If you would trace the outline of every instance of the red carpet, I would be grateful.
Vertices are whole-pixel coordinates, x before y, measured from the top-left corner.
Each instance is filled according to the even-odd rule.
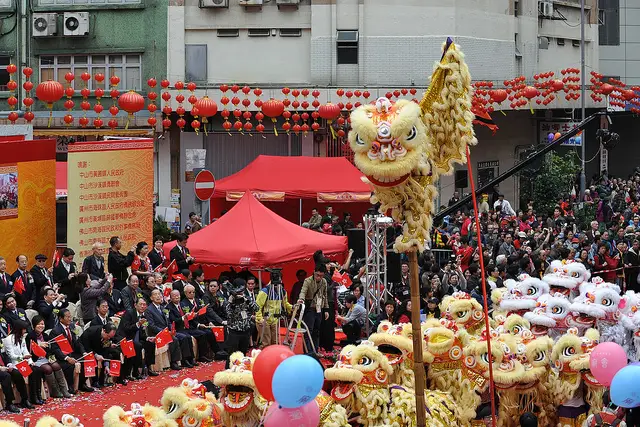
[[[38,419],[45,415],[51,415],[59,420],[61,416],[67,413],[78,417],[85,427],[98,427],[102,425],[102,415],[110,406],[119,405],[128,410],[131,403],[136,402],[142,404],[147,403],[158,406],[163,392],[165,388],[178,385],[185,378],[193,378],[201,381],[212,380],[215,373],[224,369],[224,362],[214,362],[212,363],[204,364],[192,369],[184,369],[180,371],[165,371],[159,376],[139,381],[131,382],[126,386],[117,385],[99,390],[93,393],[81,393],[70,399],[49,399],[46,404],[29,411],[23,410],[21,414],[9,414],[4,411],[0,412],[0,419],[14,421],[21,425],[26,418],[30,418],[32,427]]]

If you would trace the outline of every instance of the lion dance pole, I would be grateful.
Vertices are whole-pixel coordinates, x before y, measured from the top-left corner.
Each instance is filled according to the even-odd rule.
[[[433,201],[437,195],[435,184],[440,175],[453,173],[453,163],[465,163],[467,146],[477,144],[473,129],[474,116],[471,110],[471,78],[463,55],[449,37],[444,45],[442,58],[435,66],[429,86],[420,103],[404,100],[393,102],[386,98],[379,98],[375,103],[361,106],[352,112],[349,141],[354,154],[354,163],[366,177],[364,181],[371,185],[373,193],[370,201],[374,204],[380,203],[380,213],[390,212],[393,219],[403,225],[403,233],[394,242],[394,251],[408,254],[411,279],[413,350],[417,422],[418,427],[425,427],[425,374],[422,357],[422,338],[419,311],[420,303],[417,253],[424,250],[432,224],[432,216],[435,209]]]

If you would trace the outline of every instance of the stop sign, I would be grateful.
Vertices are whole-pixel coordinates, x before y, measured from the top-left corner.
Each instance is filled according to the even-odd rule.
[[[195,189],[195,194],[198,199],[202,201],[206,201],[210,199],[214,193],[215,185],[215,180],[214,176],[210,170],[202,169],[196,176],[194,185]]]

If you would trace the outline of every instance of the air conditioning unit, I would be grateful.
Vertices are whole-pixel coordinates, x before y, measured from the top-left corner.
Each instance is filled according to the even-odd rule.
[[[554,6],[552,1],[540,1],[539,4],[539,15],[545,17],[549,17],[547,18],[553,17],[554,13]]]
[[[228,8],[229,6],[229,0],[200,0],[199,7],[202,8]]]
[[[89,35],[89,12],[65,12],[63,19],[63,34],[66,36],[85,36]]]
[[[300,0],[276,0],[276,3],[279,9],[281,7],[293,7],[297,8],[299,6]]]
[[[48,37],[57,35],[57,13],[34,13],[32,16],[32,37]]]
[[[263,3],[263,0],[239,0],[239,5],[247,7],[262,7]]]

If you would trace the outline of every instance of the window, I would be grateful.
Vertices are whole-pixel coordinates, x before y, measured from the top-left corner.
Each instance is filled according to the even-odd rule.
[[[248,36],[251,37],[266,37],[270,36],[272,30],[268,29],[249,29],[248,32]]]
[[[606,46],[616,46],[620,45],[620,0],[599,0],[598,6],[599,8],[599,28],[599,45]]]
[[[84,83],[80,78],[82,73],[87,72],[94,76],[100,73],[105,74],[105,80],[99,83],[92,78],[88,83],[89,90],[94,90],[98,88],[108,89],[110,77],[114,75],[120,76],[119,90],[142,90],[141,54],[125,54],[101,55],[72,55],[40,56],[40,81],[56,80],[66,86],[65,74],[72,71],[76,78],[73,83],[75,91],[83,88]]]
[[[129,4],[141,4],[142,0],[37,0],[37,6],[55,6],[62,5],[66,6],[71,5],[100,5]]]
[[[302,29],[280,29],[280,36],[283,37],[301,37],[302,33]]]
[[[556,41],[557,45],[560,46],[564,46],[565,44],[565,39],[563,38],[557,38]]]
[[[580,47],[581,41],[579,40],[574,40],[576,39],[572,40],[572,46],[575,47]]]
[[[519,38],[517,33],[515,33],[514,36],[515,55],[516,58],[522,58],[522,55],[519,49]]]
[[[218,29],[217,32],[217,36],[220,37],[238,37],[239,35],[239,30],[237,29]]]
[[[359,34],[357,30],[339,30],[337,33],[337,64],[358,64],[358,48]]]
[[[7,71],[7,67],[11,62],[11,58],[8,56],[0,56],[0,91],[8,91],[7,84],[10,79],[9,73]]]
[[[0,0],[0,8],[10,8],[14,5],[12,5],[12,0]]]
[[[197,45],[185,45],[185,62],[186,66],[185,71],[185,76],[187,81],[202,82],[207,82],[207,45]]]

